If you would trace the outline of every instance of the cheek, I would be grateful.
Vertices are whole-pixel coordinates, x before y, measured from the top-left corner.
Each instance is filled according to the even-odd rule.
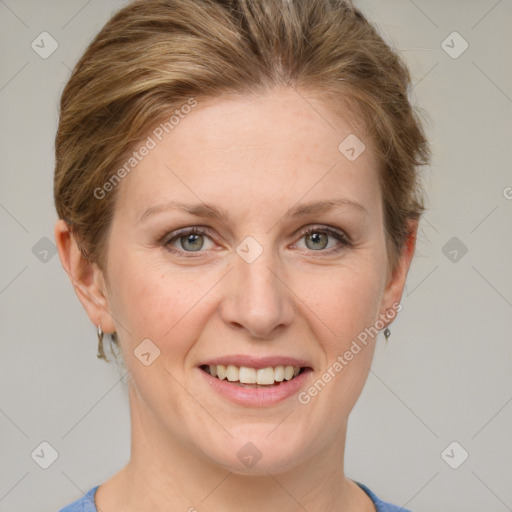
[[[127,257],[118,265],[113,273],[113,288],[117,291],[111,303],[112,314],[121,326],[125,328],[133,346],[148,338],[163,350],[164,341],[171,338],[177,341],[188,338],[186,331],[197,330],[200,326],[197,316],[192,313],[200,306],[199,302],[202,297],[206,297],[216,281],[215,277],[206,271],[199,275],[191,269],[179,268],[169,270],[169,266],[164,264],[147,264],[149,259],[142,253],[137,256]],[[179,350],[179,343],[173,343],[173,350]],[[194,316],[194,322],[189,321]]]
[[[327,272],[323,271],[309,273],[307,279],[301,278],[297,294],[310,309],[310,313],[324,333],[320,338],[325,340],[331,351],[340,350],[363,330],[367,327],[373,325],[377,318],[382,291],[382,280],[381,269],[375,266],[364,265],[333,268]]]
[[[334,270],[327,276],[321,274],[308,278],[308,283],[315,283],[316,291],[309,291],[309,297],[305,286],[302,293],[308,297],[303,301],[310,307],[310,325],[315,326],[313,334],[323,353],[323,361],[315,380],[302,396],[302,403],[309,401],[318,418],[330,417],[346,418],[352,409],[361,393],[367,378],[373,357],[377,331],[373,328],[378,317],[382,278],[379,269],[376,265],[346,268]],[[334,421],[330,427],[333,434],[340,425]]]

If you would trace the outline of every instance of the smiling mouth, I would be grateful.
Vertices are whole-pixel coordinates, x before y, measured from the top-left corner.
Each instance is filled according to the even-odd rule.
[[[241,387],[256,388],[266,388],[278,386],[292,380],[299,375],[310,369],[305,367],[282,366],[259,368],[258,369],[249,367],[230,365],[201,365],[200,369],[211,376],[219,380],[226,380],[233,384]]]

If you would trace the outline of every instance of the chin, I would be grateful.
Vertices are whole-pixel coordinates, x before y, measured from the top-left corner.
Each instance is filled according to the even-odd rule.
[[[215,464],[235,474],[253,476],[283,473],[295,467],[305,459],[308,448],[308,443],[312,438],[311,434],[301,435],[297,432],[293,435],[285,430],[288,427],[282,426],[283,433],[279,436],[275,425],[266,424],[250,425],[240,425],[239,432],[229,440],[225,439],[219,440],[214,450],[209,450],[205,453]]]

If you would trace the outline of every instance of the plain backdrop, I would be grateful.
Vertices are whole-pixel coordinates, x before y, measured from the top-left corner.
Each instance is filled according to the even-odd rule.
[[[401,314],[393,324],[389,344],[379,339],[371,374],[349,421],[346,457],[347,476],[367,485],[380,497],[419,512],[500,512],[512,509],[512,267],[512,78],[511,51],[512,3],[508,0],[364,0],[356,3],[379,27],[385,38],[401,51],[411,69],[414,84],[412,100],[429,114],[427,128],[433,151],[433,165],[423,171],[429,209],[422,222],[416,256],[408,278]],[[116,472],[128,461],[130,433],[126,381],[116,367],[96,358],[97,337],[54,253],[53,227],[56,220],[52,194],[54,138],[58,119],[58,100],[71,70],[90,40],[123,2],[112,0],[0,0],[0,158],[0,248],[0,512],[55,512]],[[42,451],[57,459],[45,470],[36,454]]]

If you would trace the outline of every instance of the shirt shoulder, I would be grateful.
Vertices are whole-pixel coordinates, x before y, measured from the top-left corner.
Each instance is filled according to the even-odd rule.
[[[77,500],[63,508],[58,512],[97,512],[94,501],[94,496],[99,485],[97,485],[89,490],[83,497]]]
[[[355,483],[365,491],[373,502],[375,506],[377,512],[411,512],[410,510],[402,507],[397,506],[387,502],[385,502],[378,498],[369,488],[362,484],[356,481]]]

